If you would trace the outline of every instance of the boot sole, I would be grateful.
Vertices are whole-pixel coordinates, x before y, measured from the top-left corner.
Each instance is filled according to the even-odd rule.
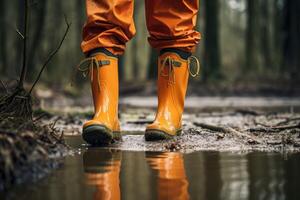
[[[154,141],[167,140],[173,138],[174,136],[178,136],[181,135],[182,130],[181,129],[177,131],[175,135],[171,135],[161,130],[153,129],[148,129],[150,130],[146,130],[145,135],[145,140],[148,141]]]
[[[83,128],[82,137],[87,143],[94,146],[103,145],[107,145],[113,143],[113,142],[121,140],[121,133],[116,131],[116,132],[111,131],[110,129],[103,125],[92,125]]]

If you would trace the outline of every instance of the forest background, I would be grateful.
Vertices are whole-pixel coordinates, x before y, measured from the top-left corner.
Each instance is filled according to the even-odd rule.
[[[236,94],[293,95],[299,94],[300,72],[300,1],[290,0],[201,0],[200,7],[196,29],[202,33],[202,39],[195,53],[201,63],[201,76],[191,81],[191,92],[198,95],[217,94],[215,95]],[[85,0],[40,0],[32,2],[29,13],[30,21],[29,25],[28,72],[27,80],[28,84],[33,81],[48,55],[50,50],[55,49],[65,30],[64,14],[72,24],[67,37],[59,52],[46,69],[39,83],[47,87],[70,91],[70,84],[74,68],[84,57],[80,48],[81,30],[85,20]],[[134,17],[137,31],[135,38],[127,44],[126,52],[120,59],[120,75],[121,87],[143,88],[150,84],[155,82],[157,70],[156,66],[157,52],[150,47],[147,41],[148,34],[145,22],[144,0],[136,0]],[[5,81],[17,79],[22,63],[22,40],[17,32],[23,30],[23,4],[18,0],[0,0],[0,80]],[[77,89],[88,84],[81,78],[76,75],[76,83]]]

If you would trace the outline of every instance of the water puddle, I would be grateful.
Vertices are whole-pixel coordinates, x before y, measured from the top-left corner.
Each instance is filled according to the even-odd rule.
[[[81,152],[77,153],[73,156],[69,156],[64,159],[64,166],[37,183],[19,186],[3,196],[3,199],[38,199],[49,200],[68,199],[72,200],[87,199],[127,199],[131,200],[164,199],[253,199],[300,199],[299,185],[300,181],[300,154],[284,154],[263,152],[241,153],[219,152],[202,151],[185,154],[177,152],[159,152],[125,151],[109,148],[88,148],[83,145],[79,136],[67,137],[68,144],[76,148],[80,148]]]

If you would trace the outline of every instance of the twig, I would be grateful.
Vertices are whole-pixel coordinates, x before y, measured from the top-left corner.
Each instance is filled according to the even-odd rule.
[[[202,127],[202,128],[211,130],[217,132],[227,133],[229,131],[224,127],[222,127],[209,124],[194,122],[193,124],[197,126]]]
[[[139,120],[135,121],[128,121],[127,124],[134,124],[139,125],[152,123],[154,121],[152,120]]]
[[[300,123],[293,125],[281,126],[265,127],[260,127],[258,128],[256,127],[248,129],[247,131],[254,132],[279,132],[285,130],[300,128]]]
[[[300,128],[300,123],[293,125],[281,126],[271,127],[271,128],[279,130],[284,130],[291,129]]]
[[[194,125],[217,132],[228,133],[236,136],[240,138],[245,138],[249,141],[248,142],[250,141],[254,143],[259,144],[263,143],[262,141],[255,137],[249,135],[245,133],[240,132],[230,127],[225,127],[217,126],[209,124],[194,122]]]
[[[18,28],[15,28],[15,30],[18,34],[24,41],[25,38],[23,34],[22,34]]]
[[[253,110],[239,109],[234,112],[239,113],[243,115],[247,115],[258,116],[261,114],[256,111]]]
[[[54,131],[56,123],[58,123],[56,122],[62,118],[59,117],[56,119],[55,120],[50,126],[50,128],[53,132]]]
[[[279,132],[279,130],[273,129],[270,127],[254,127],[252,128],[247,129],[244,131],[251,132],[267,132],[265,133],[272,132]]]
[[[68,22],[66,16],[65,17],[65,21],[67,26],[64,34],[59,44],[55,50],[50,54],[45,62],[42,67],[37,77],[30,90],[29,89],[29,93],[30,95],[32,91],[37,83],[40,79],[42,73],[48,64],[56,54],[58,52],[62,45],[68,33],[71,23]]]
[[[288,118],[283,121],[277,123],[276,125],[278,126],[289,123],[290,122],[294,121],[298,121],[299,120],[300,122],[300,117],[296,117],[294,118]]]
[[[7,93],[8,93],[8,89],[7,88],[3,82],[4,81],[0,80],[1,85],[2,85],[6,92]]]
[[[262,144],[263,142],[263,141],[253,136],[251,136],[245,133],[241,132],[238,131],[230,127],[228,127],[228,130],[235,135],[237,135],[239,137],[243,138],[247,138],[248,142],[259,144]]]
[[[47,115],[48,114],[44,113],[34,119],[33,122],[37,122],[38,121]]]

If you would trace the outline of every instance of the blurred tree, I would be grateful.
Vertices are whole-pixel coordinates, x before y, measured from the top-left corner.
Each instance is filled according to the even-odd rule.
[[[134,53],[133,57],[134,73],[135,80],[144,81],[146,80],[147,76],[147,70],[149,66],[149,59],[150,49],[148,44],[147,43],[146,37],[148,33],[145,21],[145,14],[144,1],[135,1],[135,7],[134,18],[137,31],[137,33],[134,39],[133,48]]]
[[[203,66],[203,79],[219,81],[221,76],[229,83],[233,81],[258,80],[260,76],[266,80],[280,82],[279,78],[291,80],[299,79],[299,36],[299,3],[292,0],[204,0],[201,4],[198,16],[197,30],[202,29],[203,39],[197,49],[196,55],[201,58]],[[46,56],[50,50],[55,48],[62,32],[64,31],[63,15],[66,14],[72,26],[64,45],[57,56],[50,64],[42,78],[42,82],[60,87],[69,84],[73,69],[83,57],[80,47],[82,25],[85,20],[85,5],[84,0],[41,0],[32,2],[30,16],[28,62],[29,72],[27,81],[31,81],[37,69],[44,61]],[[137,35],[128,43],[125,55],[120,58],[120,77],[121,81],[141,82],[147,79],[157,79],[157,52],[149,47],[146,38],[148,34],[145,23],[144,8],[144,1],[135,1],[135,20]],[[2,29],[0,29],[0,79],[12,79],[18,75],[21,62],[22,41],[16,30],[23,32],[22,21],[22,7],[19,0],[0,0],[0,21]],[[80,79],[79,85],[83,85],[84,80]]]
[[[299,39],[300,33],[300,1],[290,0],[285,0],[284,3],[284,37],[285,35],[284,42],[284,65],[285,67],[288,71],[289,78],[292,80],[300,80],[300,75],[299,71],[300,67],[300,37]]]
[[[259,53],[260,47],[259,32],[260,32],[259,27],[259,16],[260,12],[259,11],[260,5],[260,1],[258,0],[247,0],[247,18],[246,39],[246,52],[245,50],[246,56],[246,64],[243,69],[243,72],[256,71],[259,69],[259,59],[260,55]]]
[[[273,66],[273,47],[272,49],[273,43],[273,31],[272,26],[274,25],[273,21],[273,17],[272,13],[275,0],[262,0],[261,3],[261,16],[259,16],[261,19],[261,24],[260,22],[261,28],[260,32],[261,34],[261,41],[260,41],[263,59],[264,65],[265,68],[269,68]]]
[[[6,58],[5,54],[6,38],[5,29],[3,25],[2,26],[2,28],[0,30],[0,63],[0,74],[5,74],[6,72]],[[5,2],[6,1],[2,1],[4,0],[0,1],[0,16],[1,24],[3,24],[4,24],[6,15]]]
[[[282,31],[283,15],[283,11],[282,0],[275,0],[273,1],[274,7],[274,9],[272,18],[274,22],[273,29],[273,42],[272,40],[274,50],[273,61],[274,66],[276,67],[276,71],[278,72],[282,65],[282,63],[283,55],[282,57],[283,51],[283,36]]]
[[[85,10],[85,1],[81,0],[77,0],[76,5],[76,17],[77,21],[76,22],[77,30],[81,30],[84,23],[86,17]],[[80,40],[82,37],[82,31],[77,31],[78,37]]]
[[[47,14],[46,1],[47,0],[42,0],[44,1],[40,1],[31,8],[32,12],[31,11],[30,22],[30,32],[31,32],[30,36],[28,58],[28,66],[32,69],[28,71],[28,78],[32,80],[36,74],[36,72],[39,70],[35,68],[38,66],[35,64],[37,59],[38,59],[36,56],[41,45],[43,29],[45,26],[45,18]]]
[[[148,79],[155,80],[157,79],[158,68],[157,67],[158,52],[155,49],[151,48],[150,57],[149,66],[147,74],[148,74]]]
[[[204,80],[211,79],[216,79],[220,78],[220,74],[221,62],[220,53],[219,32],[219,0],[207,0],[204,2],[205,10],[205,39],[204,44],[205,42],[204,63],[205,66],[204,71]]]

